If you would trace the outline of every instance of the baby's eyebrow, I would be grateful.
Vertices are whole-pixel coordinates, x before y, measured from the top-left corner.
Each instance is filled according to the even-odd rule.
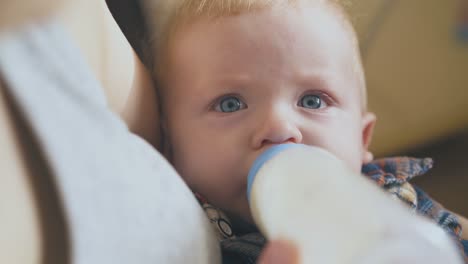
[[[336,74],[332,74],[328,71],[324,70],[316,70],[314,71],[308,71],[306,72],[304,71],[296,73],[293,78],[299,83],[297,84],[305,85],[303,84],[316,86],[318,88],[334,87],[333,86],[332,84],[336,81]]]
[[[253,81],[254,83],[254,78],[247,74],[238,75],[238,74],[232,75],[234,74],[220,74],[222,75],[217,75],[214,80],[207,80],[207,83],[211,83],[209,84],[213,86],[213,89],[216,89],[218,92],[223,90],[228,91],[233,91],[233,90],[241,92],[244,90],[246,90],[248,85],[252,84]]]
[[[218,74],[218,81],[221,82],[232,82],[242,84],[251,82],[253,79],[251,75],[247,73],[234,74],[230,73],[225,73],[227,74]]]
[[[343,85],[342,81],[340,81],[340,73],[333,71],[322,70],[313,71],[303,72],[296,75],[295,76],[296,85],[307,88],[312,90],[316,90],[325,92],[333,98],[338,99],[342,96],[345,91],[347,86]]]

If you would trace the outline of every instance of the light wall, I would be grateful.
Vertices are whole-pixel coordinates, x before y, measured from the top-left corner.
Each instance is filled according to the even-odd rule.
[[[461,2],[465,0],[357,0],[350,4],[349,9],[360,39],[367,78],[370,109],[376,113],[378,118],[372,149],[377,156],[404,151],[430,143],[468,128],[468,42],[463,43],[456,35],[456,26],[459,21]]]

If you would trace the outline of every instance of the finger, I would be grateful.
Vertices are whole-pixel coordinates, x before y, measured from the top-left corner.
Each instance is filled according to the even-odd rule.
[[[267,245],[259,258],[258,264],[299,264],[299,253],[297,248],[290,242],[282,240],[274,241],[267,244]]]

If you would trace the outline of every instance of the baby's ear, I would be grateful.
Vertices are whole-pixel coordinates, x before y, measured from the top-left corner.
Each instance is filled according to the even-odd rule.
[[[373,131],[375,126],[376,120],[376,115],[373,113],[369,112],[365,112],[362,117],[362,145],[363,163],[367,163],[373,160],[373,154],[369,151],[369,147],[373,136]]]

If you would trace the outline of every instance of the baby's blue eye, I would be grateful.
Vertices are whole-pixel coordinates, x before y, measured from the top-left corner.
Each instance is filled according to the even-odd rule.
[[[322,108],[326,106],[325,102],[323,102],[321,97],[317,95],[312,95],[308,94],[310,95],[304,95],[300,100],[298,104],[299,106],[310,109],[318,109]]]
[[[239,98],[232,96],[231,96],[223,98],[215,107],[215,110],[220,112],[229,113],[238,111],[247,107],[246,106]]]

